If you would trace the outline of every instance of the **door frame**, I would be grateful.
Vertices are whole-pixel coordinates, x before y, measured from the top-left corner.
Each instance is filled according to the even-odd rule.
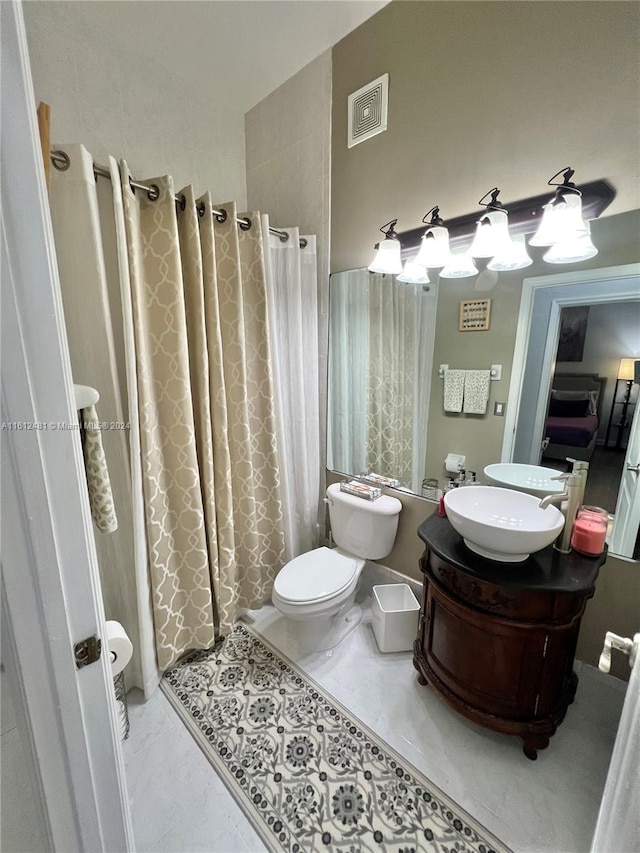
[[[112,679],[107,653],[91,666],[76,668],[73,645],[88,636],[106,637],[104,613],[79,434],[58,276],[21,3],[14,0],[0,4],[3,65],[2,86],[2,210],[0,224],[2,256],[2,502],[3,516],[2,569],[3,611],[11,640],[20,709],[25,715],[29,751],[33,757],[52,850],[130,851],[134,848]]]
[[[517,450],[528,458],[519,460],[537,465],[544,428],[544,423],[552,373],[559,338],[561,308],[569,306],[618,302],[640,297],[640,262],[603,268],[569,272],[524,279],[518,322],[501,457],[502,462],[511,462]],[[525,433],[516,437],[516,432],[525,404],[527,408],[527,421]]]

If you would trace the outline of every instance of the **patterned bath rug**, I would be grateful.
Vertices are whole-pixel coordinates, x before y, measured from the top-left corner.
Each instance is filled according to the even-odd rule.
[[[229,637],[208,651],[191,653],[164,675],[163,689],[269,849],[291,853],[359,853],[366,850],[381,853],[504,853],[508,849],[283,655],[245,625],[238,624]]]

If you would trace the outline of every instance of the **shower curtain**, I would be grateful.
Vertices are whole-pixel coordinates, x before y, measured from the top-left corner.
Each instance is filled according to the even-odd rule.
[[[285,540],[287,560],[316,547],[318,538],[316,529],[320,483],[319,385],[318,356],[318,301],[316,247],[315,236],[304,237],[302,248],[298,228],[282,229],[289,237],[284,241],[277,235],[269,233],[268,216],[262,216],[263,239],[267,247],[266,260],[269,328],[273,360],[275,397],[282,478],[282,495],[285,506]]]
[[[315,531],[305,497],[293,521],[289,507],[309,490],[318,488],[311,475],[303,488],[280,478],[295,470],[300,456],[320,458],[313,428],[305,431],[306,439],[293,446],[278,415],[303,409],[309,402],[290,395],[313,392],[313,381],[289,384],[282,364],[283,346],[272,337],[294,326],[278,326],[272,320],[289,310],[285,302],[295,284],[283,286],[278,272],[267,277],[264,231],[269,224],[257,214],[247,214],[251,224],[246,230],[238,227],[234,203],[212,205],[210,194],[195,200],[192,188],[183,189],[177,206],[171,177],[144,180],[158,187],[158,199],[130,187],[128,166],[111,160],[111,207],[94,216],[83,231],[95,244],[87,263],[99,280],[95,327],[103,323],[112,339],[109,370],[130,425],[125,441],[127,468],[121,504],[128,504],[131,540],[120,554],[116,572],[113,560],[101,563],[102,582],[114,595],[104,595],[108,617],[121,620],[139,648],[140,667],[132,680],[150,694],[162,672],[189,648],[209,648],[218,636],[227,633],[241,609],[259,607],[269,598],[274,577],[289,555],[313,542]],[[72,220],[86,220],[86,209],[97,207],[92,158],[81,146],[64,146],[72,165],[70,172],[57,174],[52,190],[57,251],[71,266],[61,277],[66,306],[79,317],[73,334],[69,334],[74,372],[92,346],[95,329],[86,318],[87,293],[94,283],[90,275],[80,280],[72,260],[86,253],[87,242],[79,243],[67,216],[79,199],[70,195],[69,173],[81,169],[84,206]],[[116,304],[123,323],[110,333],[105,303]],[[299,336],[317,335],[317,311]],[[307,299],[316,281],[301,275]],[[307,322],[304,309],[287,322]],[[283,442],[286,464],[279,462],[279,439]],[[274,390],[274,370],[285,386]],[[99,384],[90,370],[82,381]],[[212,213],[213,207],[226,213],[224,221]],[[280,269],[275,260],[268,269]]]
[[[108,181],[95,182],[92,156],[82,145],[66,145],[58,147],[68,155],[70,165],[67,171],[51,170],[50,204],[67,334],[74,382],[98,388],[101,397],[96,408],[101,421],[115,427],[101,431],[118,520],[118,529],[112,534],[94,533],[106,618],[120,621],[133,643],[133,658],[127,669],[127,684],[141,688],[148,697],[157,685],[161,674],[157,670],[144,528],[141,524],[142,502],[140,463],[138,444],[136,383],[127,381],[128,360],[124,353],[132,348],[123,333],[127,326],[120,319],[127,304],[121,297],[122,257],[117,253],[121,242],[115,233],[119,223],[123,225],[119,172],[114,160],[109,163],[111,173],[116,175],[117,196],[120,200],[120,213],[114,207],[114,194]]]

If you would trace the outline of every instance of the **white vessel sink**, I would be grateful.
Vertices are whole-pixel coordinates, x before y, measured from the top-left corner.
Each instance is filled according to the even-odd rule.
[[[520,491],[541,498],[550,494],[561,493],[564,489],[564,483],[550,480],[562,472],[550,468],[520,463],[495,463],[484,468],[484,475],[490,484]]]
[[[503,562],[520,562],[526,560],[529,555],[550,545],[562,531],[565,518],[553,504],[542,510],[539,506],[539,499],[524,493],[492,486],[457,487],[446,493],[444,499],[447,515],[451,524],[471,550],[486,558]]]

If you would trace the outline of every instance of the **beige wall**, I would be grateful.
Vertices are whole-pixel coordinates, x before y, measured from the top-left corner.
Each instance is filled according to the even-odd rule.
[[[631,637],[640,630],[640,565],[636,562],[610,557],[600,571],[594,597],[587,604],[586,611],[582,621],[578,642],[576,656],[586,663],[597,666],[599,657],[607,631],[612,631],[622,636]],[[628,681],[630,671],[627,657],[613,651],[611,674]]]
[[[474,212],[481,195],[498,184],[504,202],[541,195],[551,174],[571,164],[578,184],[606,177],[618,191],[607,215],[640,207],[638,94],[640,5],[627,2],[393,2],[333,47],[332,243],[330,268],[334,272],[368,265],[380,225],[397,216],[399,230],[418,227],[424,212],[437,203],[445,219]],[[388,130],[350,149],[346,149],[347,95],[386,71],[390,74]]]
[[[244,116],[242,111],[215,104],[209,95],[205,81],[196,86],[172,73],[162,63],[161,55],[154,61],[137,52],[122,49],[112,38],[105,39],[99,28],[92,24],[91,3],[57,1],[53,2],[28,2],[23,5],[36,100],[48,102],[52,111],[52,143],[82,142],[98,162],[104,164],[107,153],[126,160],[135,177],[142,179],[167,174],[173,175],[177,189],[192,182],[198,194],[210,188],[215,202],[236,200],[242,209],[246,202],[244,134]]]
[[[319,327],[321,471],[326,467],[326,415],[329,266],[330,178],[331,134],[331,51],[326,51],[273,92],[246,114],[246,159],[248,206],[269,214],[271,223],[277,227],[299,226],[303,234],[315,234],[317,238]]]

